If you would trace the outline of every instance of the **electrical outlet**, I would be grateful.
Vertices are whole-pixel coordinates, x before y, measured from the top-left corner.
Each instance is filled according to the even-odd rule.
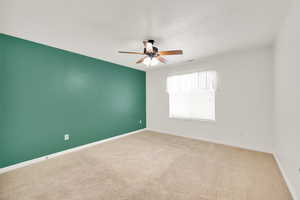
[[[65,134],[64,137],[65,142],[66,141],[69,140],[69,134]]]

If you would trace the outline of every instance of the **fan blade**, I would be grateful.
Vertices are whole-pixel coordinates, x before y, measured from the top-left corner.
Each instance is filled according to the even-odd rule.
[[[183,54],[183,51],[181,50],[171,50],[169,51],[159,51],[159,55],[176,55]]]
[[[145,57],[140,59],[135,63],[137,64],[141,63],[145,60],[144,59],[148,57],[148,56]]]
[[[155,57],[161,62],[165,64],[167,63],[167,60],[164,58],[160,56]]]
[[[144,55],[144,53],[140,52],[134,52],[122,51],[118,51],[118,53],[122,53],[131,54],[135,54]]]

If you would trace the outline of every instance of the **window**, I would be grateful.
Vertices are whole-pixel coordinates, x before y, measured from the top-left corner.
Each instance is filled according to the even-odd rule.
[[[208,120],[215,120],[215,100],[216,78],[216,71],[204,71],[202,72],[198,72],[180,75],[169,76],[167,79],[167,91],[169,95],[169,117],[172,118],[197,119]]]

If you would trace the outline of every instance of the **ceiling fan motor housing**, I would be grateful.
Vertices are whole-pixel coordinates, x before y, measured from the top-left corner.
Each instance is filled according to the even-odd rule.
[[[148,55],[149,57],[153,57],[157,56],[158,52],[158,48],[153,46],[152,48],[152,52],[147,52],[147,50],[148,49],[144,48],[144,54]]]

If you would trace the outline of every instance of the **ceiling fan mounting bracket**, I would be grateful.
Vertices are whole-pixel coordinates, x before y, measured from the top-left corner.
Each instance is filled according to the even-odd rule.
[[[147,41],[147,42],[152,44],[153,45],[155,41],[155,40],[150,39],[150,40]]]

